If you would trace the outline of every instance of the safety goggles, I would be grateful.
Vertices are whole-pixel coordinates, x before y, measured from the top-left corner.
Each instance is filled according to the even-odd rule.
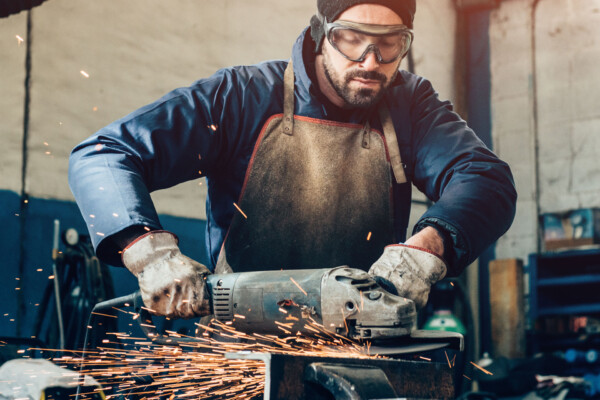
[[[409,49],[413,39],[413,31],[404,25],[387,25],[365,24],[340,20],[330,23],[323,19],[324,32],[330,44],[347,59],[354,62],[362,62],[371,51],[374,53],[379,63],[384,64],[392,63],[405,56]]]

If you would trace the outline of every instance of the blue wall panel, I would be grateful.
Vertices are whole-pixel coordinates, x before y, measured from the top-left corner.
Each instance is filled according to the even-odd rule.
[[[16,336],[16,326],[17,294],[15,288],[20,286],[20,281],[17,281],[18,275],[19,244],[20,226],[19,213],[20,197],[14,192],[0,190],[0,282],[1,286],[0,295],[0,336]]]
[[[0,336],[17,336],[28,337],[32,335],[39,302],[52,274],[52,243],[55,218],[60,221],[61,232],[68,228],[74,228],[82,234],[88,234],[79,210],[74,202],[30,198],[23,216],[19,214],[20,196],[12,191],[0,190],[0,255],[0,281],[4,290],[0,290]],[[162,215],[160,219],[164,228],[179,235],[182,253],[205,264],[208,258],[204,240],[206,221]],[[137,280],[124,268],[110,267],[116,296],[125,295],[137,290]],[[24,239],[23,276],[19,276],[20,241],[20,228],[24,226]],[[18,309],[18,296],[22,296],[22,308]],[[60,249],[64,247],[61,242]]]

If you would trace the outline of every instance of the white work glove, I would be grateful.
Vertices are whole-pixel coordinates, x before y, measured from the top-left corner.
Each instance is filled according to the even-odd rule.
[[[383,255],[369,268],[369,274],[376,277],[380,277],[390,282],[396,289],[399,296],[414,300],[417,309],[422,308],[427,302],[431,286],[445,277],[447,270],[446,264],[442,258],[425,249],[400,244],[396,245],[385,246]]]
[[[122,259],[123,263],[138,279],[140,290],[144,304],[156,314],[170,317],[185,318],[210,314],[209,302],[206,287],[205,278],[210,272],[205,266],[183,255],[178,246],[178,238],[173,234],[166,231],[152,231],[138,238],[123,250]]]

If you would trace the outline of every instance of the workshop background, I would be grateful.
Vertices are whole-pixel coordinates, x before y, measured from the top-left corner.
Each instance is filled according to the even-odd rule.
[[[577,357],[599,348],[600,282],[600,177],[600,71],[600,0],[418,0],[413,49],[402,67],[430,79],[442,98],[450,99],[485,143],[512,167],[519,196],[515,221],[509,231],[461,277],[474,320],[471,326],[474,356],[521,358],[538,352],[562,354],[567,362],[571,349]],[[290,57],[291,46],[315,10],[315,1],[245,0],[117,0],[85,1],[49,0],[30,10],[0,19],[0,267],[0,336],[33,337],[41,330],[39,311],[46,292],[51,292],[55,220],[60,221],[60,232],[72,227],[85,236],[87,231],[66,181],[70,149],[98,129],[178,87],[186,86],[222,67]],[[164,227],[179,235],[183,252],[201,261],[206,259],[204,244],[206,186],[201,179],[152,194]],[[126,270],[110,267],[115,296],[133,292],[137,282]],[[597,358],[573,370],[596,380],[600,394],[600,366]],[[415,190],[412,223],[427,207],[427,200]]]

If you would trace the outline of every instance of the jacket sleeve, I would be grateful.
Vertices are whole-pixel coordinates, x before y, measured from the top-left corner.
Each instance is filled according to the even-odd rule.
[[[229,141],[226,136],[235,134],[238,130],[236,118],[225,118],[225,110],[235,110],[239,101],[228,73],[221,71],[210,78],[196,82],[193,86],[175,90],[154,103],[144,107],[102,129],[75,147],[70,156],[69,175],[69,184],[90,232],[93,244],[99,257],[112,265],[122,265],[118,250],[110,237],[129,227],[139,225],[154,229],[161,229],[160,223],[149,192],[173,186],[179,183],[210,174],[229,158],[224,145]]]
[[[434,203],[415,225],[415,232],[431,225],[440,231],[445,242],[445,254],[450,276],[456,276],[509,228],[514,218],[517,195],[509,166],[490,151],[458,115],[452,111],[451,103],[439,100],[436,92],[427,80],[421,78],[416,85],[411,104],[411,116],[413,132],[412,159],[414,163],[414,184],[431,199]]]

